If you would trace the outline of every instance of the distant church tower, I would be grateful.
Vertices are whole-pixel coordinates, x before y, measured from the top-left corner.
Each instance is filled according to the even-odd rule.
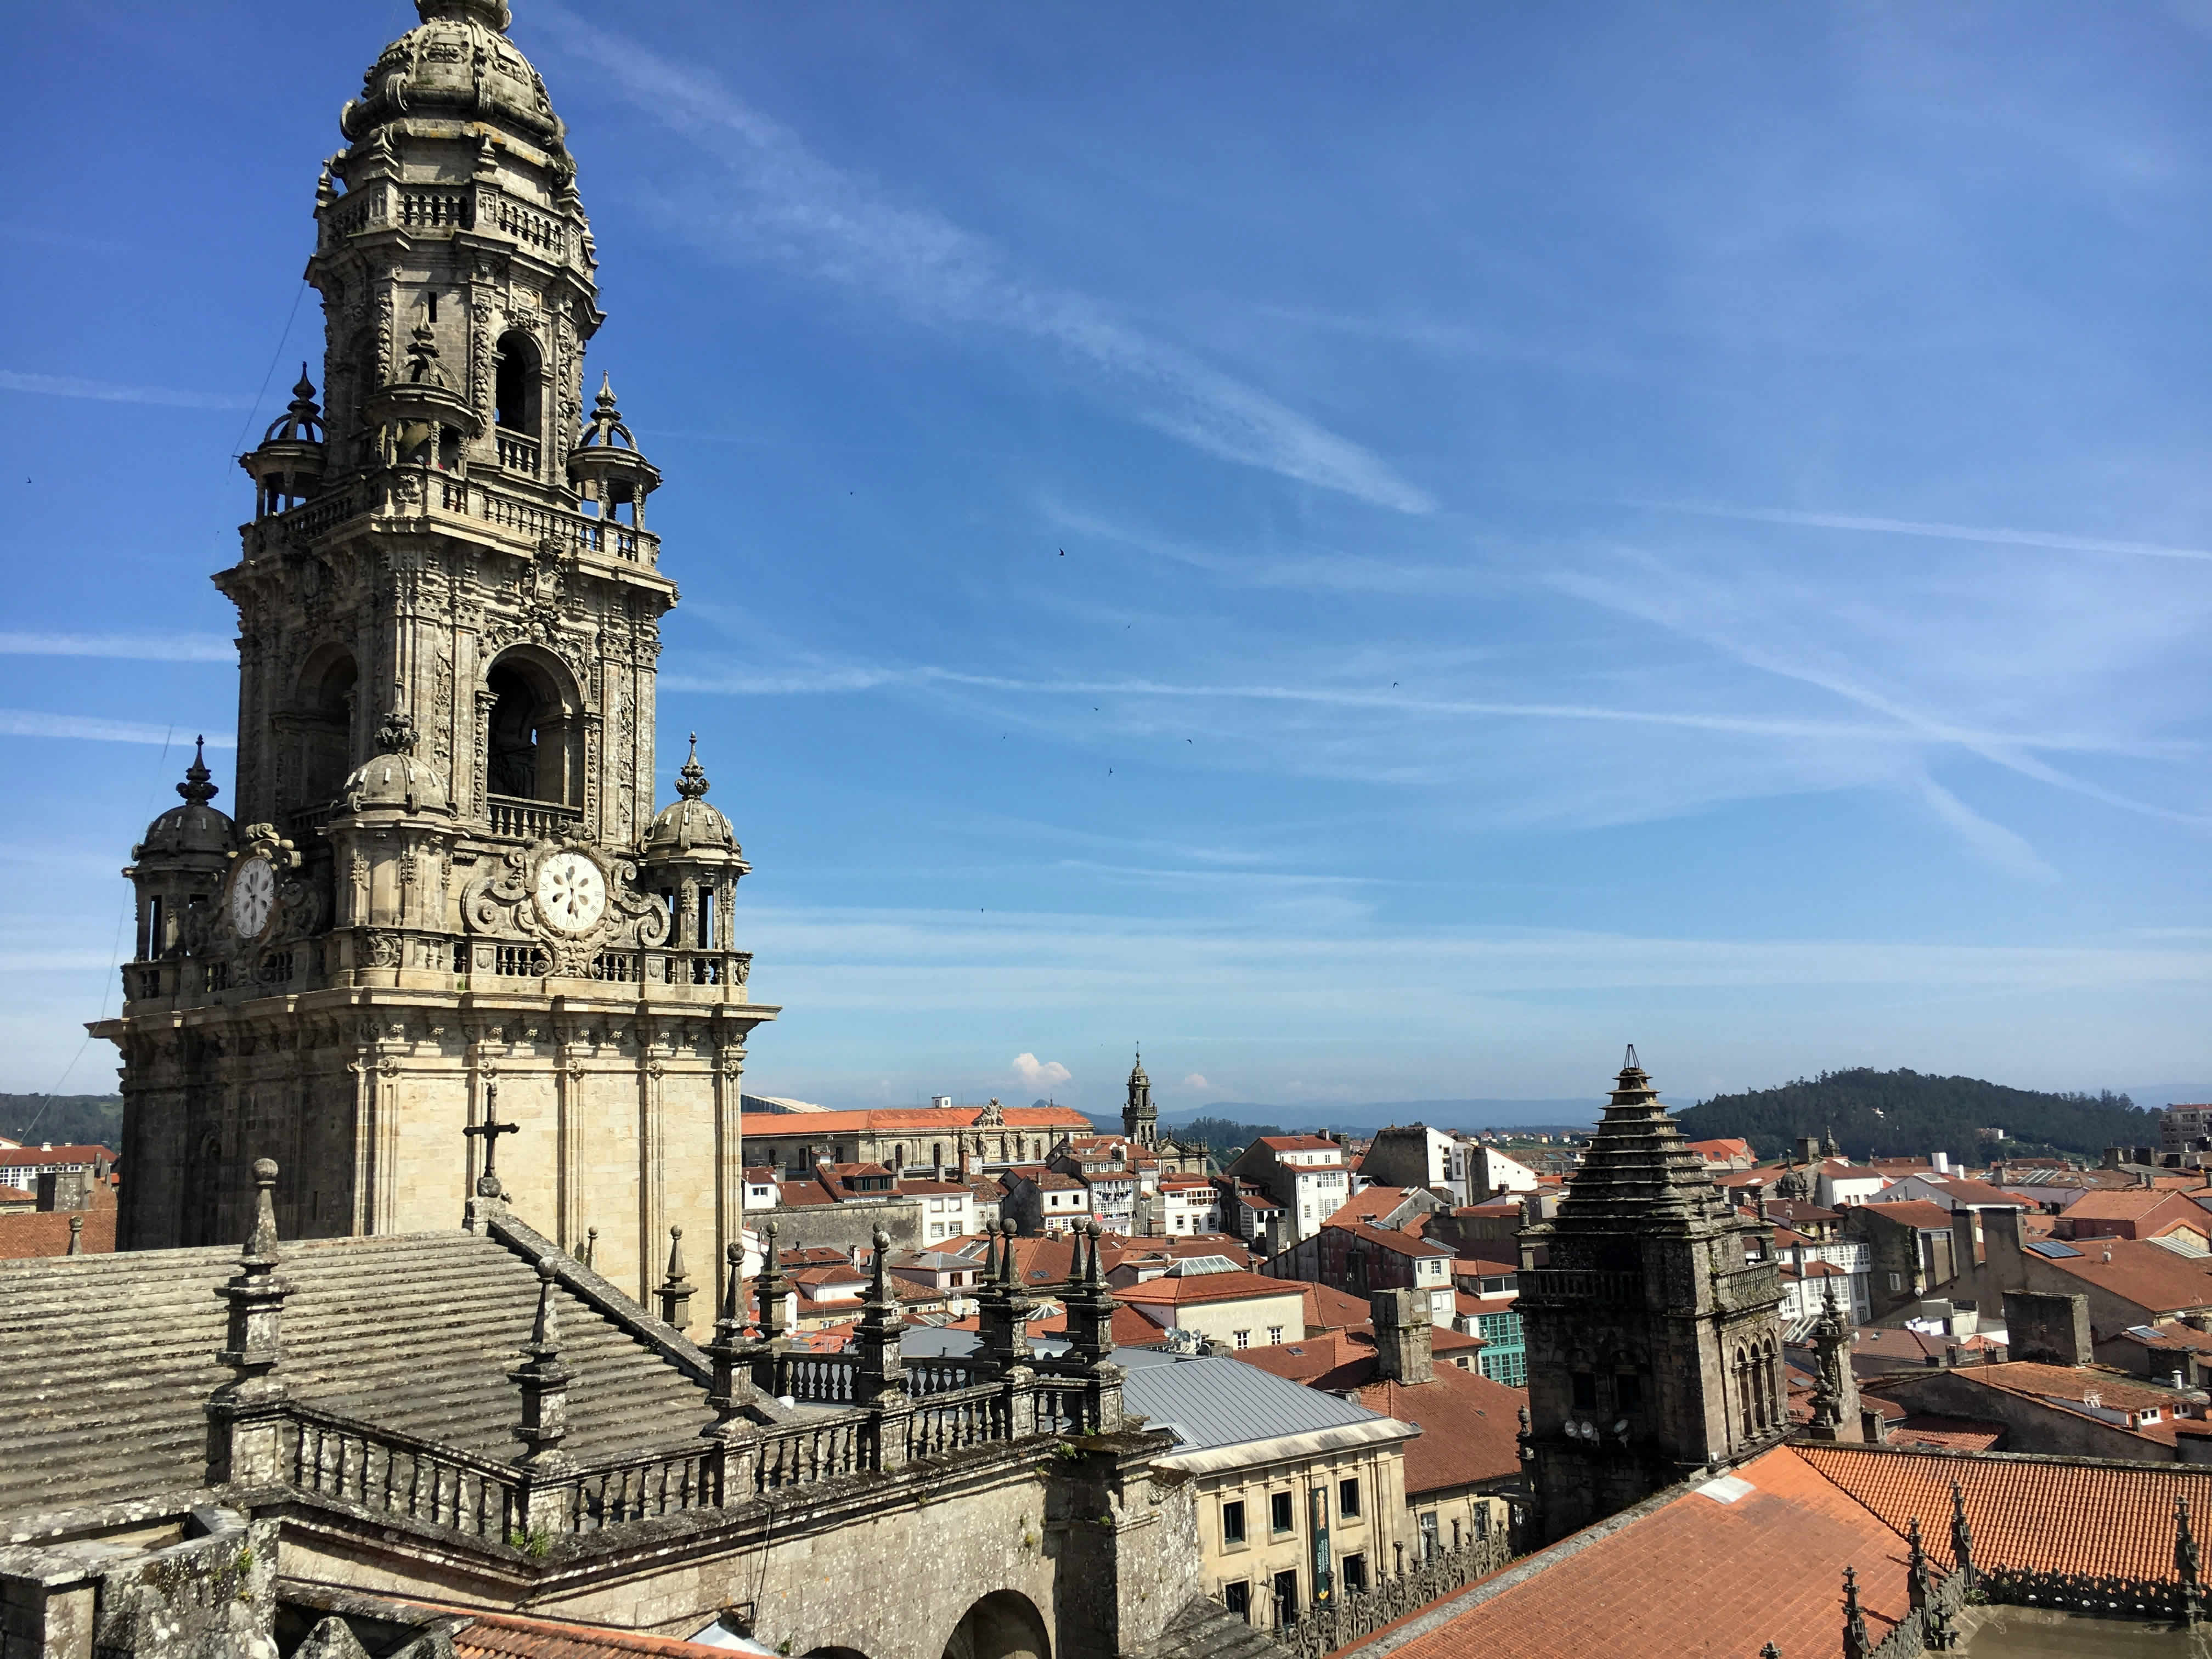
[[[1158,1139],[1158,1114],[1152,1099],[1148,1076],[1142,1067],[1140,1053],[1127,1079],[1126,1101],[1122,1114],[1123,1134],[1134,1143],[1148,1148],[1155,1147]]]
[[[1735,1212],[1664,1109],[1632,1048],[1583,1163],[1569,1181],[1554,1220],[1534,1222],[1521,1233],[1524,1260],[1516,1304],[1527,1334],[1530,1421],[1524,1439],[1544,1540],[1554,1539],[1603,1518],[1704,1468],[1729,1465],[1776,1443],[1788,1430],[1778,1268],[1769,1244],[1770,1225]]]
[[[216,789],[199,762],[132,856],[139,924],[121,1015],[94,1028],[122,1050],[125,1249],[230,1242],[249,1224],[254,1158],[280,1162],[279,1224],[288,1237],[388,1233],[458,1224],[483,1144],[462,1135],[488,1111],[521,1126],[497,1160],[520,1217],[571,1249],[596,1228],[598,1267],[634,1293],[648,1289],[674,1224],[720,1256],[741,1228],[740,1074],[748,1034],[778,1011],[747,1001],[748,957],[731,941],[734,885],[748,867],[694,753],[665,811],[653,813],[659,620],[677,599],[644,510],[659,482],[604,386],[585,412],[583,347],[599,325],[593,244],[563,130],[538,74],[506,37],[506,0],[416,0],[422,24],[384,49],[340,120],[349,146],[323,167],[308,275],[325,307],[324,407],[304,375],[290,408],[242,463],[256,489],[240,562],[214,579],[238,608],[240,669],[234,820],[209,805]]]

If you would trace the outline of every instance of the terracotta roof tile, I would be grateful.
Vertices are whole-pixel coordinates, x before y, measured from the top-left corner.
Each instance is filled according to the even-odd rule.
[[[1370,1410],[1419,1426],[1424,1432],[1405,1447],[1405,1484],[1409,1500],[1437,1491],[1513,1478],[1520,1474],[1519,1412],[1528,1401],[1527,1393],[1448,1364],[1436,1367],[1431,1382],[1409,1385],[1383,1380],[1360,1388],[1358,1402]]]
[[[1242,1270],[1228,1273],[1159,1277],[1128,1286],[1115,1292],[1122,1301],[1134,1304],[1157,1304],[1181,1305],[1273,1296],[1297,1296],[1304,1287],[1297,1282],[1273,1279]]]
[[[1952,1224],[1952,1210],[1927,1200],[1901,1200],[1882,1203],[1878,1198],[1863,1207],[1869,1216],[1919,1229],[1949,1229]]]
[[[1681,1655],[1744,1656],[1771,1640],[1788,1656],[1832,1655],[1839,1650],[1841,1571],[1854,1565],[1872,1641],[1879,1644],[1907,1609],[1905,1544],[1898,1534],[1790,1449],[1782,1447],[1733,1471],[1749,1489],[1726,1503],[1692,1489],[1603,1535],[1577,1534],[1571,1550],[1395,1650],[1391,1659],[1549,1659],[1599,1654],[1626,1659],[1675,1659]]]
[[[2077,1462],[2004,1455],[1976,1458],[1807,1445],[1795,1449],[1808,1463],[1899,1532],[1917,1515],[1933,1554],[1948,1571],[1951,1482],[1960,1483],[1973,1538],[1975,1559],[1981,1566],[2171,1579],[2177,1498],[2187,1497],[2196,1515],[2212,1501],[2212,1469]]]
[[[2116,1238],[2085,1241],[2078,1255],[2042,1258],[2049,1265],[2153,1312],[2170,1312],[2212,1306],[2212,1263],[2203,1259],[2184,1257],[2149,1241]]]
[[[0,1215],[0,1259],[21,1259],[66,1256],[71,1237],[70,1223],[71,1214],[81,1214],[84,1221],[80,1249],[83,1254],[112,1254],[116,1249],[117,1212],[112,1205],[97,1205],[85,1212],[19,1212]]]
[[[665,1659],[684,1659],[692,1655],[702,1659],[728,1659],[729,1650],[678,1639],[580,1624],[532,1619],[497,1613],[476,1613],[468,1626],[453,1633],[453,1649],[459,1659],[605,1659],[625,1655],[663,1656]]]

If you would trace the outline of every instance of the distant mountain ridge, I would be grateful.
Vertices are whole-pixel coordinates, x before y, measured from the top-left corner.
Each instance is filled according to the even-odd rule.
[[[2051,1148],[2095,1157],[2107,1146],[2157,1146],[2160,1119],[2124,1094],[2052,1093],[2008,1087],[1981,1079],[1859,1067],[1799,1079],[1776,1088],[1715,1096],[1677,1114],[1685,1134],[1694,1139],[1743,1137],[1764,1157],[1779,1156],[1796,1136],[1834,1134],[1846,1157],[1917,1155],[1944,1151],[1959,1159],[1979,1162],[2002,1148]],[[1983,1138],[1983,1129],[2002,1129],[2002,1143]]]
[[[1279,1127],[1287,1133],[1325,1128],[1366,1135],[1389,1125],[1422,1122],[1435,1127],[1478,1131],[1486,1127],[1586,1128],[1602,1113],[1604,1101],[1593,1097],[1532,1099],[1472,1098],[1286,1104],[1225,1100],[1161,1113],[1161,1123],[1172,1127],[1205,1119]]]

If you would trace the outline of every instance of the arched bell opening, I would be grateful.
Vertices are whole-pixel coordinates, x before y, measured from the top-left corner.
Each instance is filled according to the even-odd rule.
[[[327,806],[336,797],[357,760],[354,728],[359,669],[353,653],[343,645],[328,644],[312,653],[304,664],[296,684],[289,720],[296,747],[296,788],[281,805],[285,812],[313,811]]]
[[[1049,1634],[1042,1615],[1027,1596],[1013,1590],[998,1590],[981,1598],[967,1610],[943,1648],[943,1659],[1053,1659]]]
[[[583,803],[582,709],[568,671],[549,654],[527,647],[513,648],[495,659],[484,681],[489,701],[484,736],[486,790],[492,798],[580,809]]]
[[[536,477],[540,475],[543,433],[544,362],[538,343],[528,333],[517,329],[501,336],[496,345],[494,392],[494,436],[498,462],[502,470]]]

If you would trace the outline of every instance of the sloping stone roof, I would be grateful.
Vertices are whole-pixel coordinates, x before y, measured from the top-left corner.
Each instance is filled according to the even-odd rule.
[[[0,1514],[33,1513],[197,1489],[204,1481],[208,1399],[231,1375],[214,1357],[225,1340],[226,1305],[218,1291],[237,1269],[237,1246],[0,1262],[0,1409],[10,1455],[0,1460]],[[459,1232],[283,1243],[279,1273],[293,1287],[282,1313],[283,1377],[295,1400],[503,1462],[515,1456],[520,1391],[507,1377],[530,1337],[538,1286],[533,1263],[494,1237]],[[565,1287],[558,1310],[562,1358],[573,1371],[567,1450],[586,1461],[684,1439],[712,1421],[702,1384]]]

